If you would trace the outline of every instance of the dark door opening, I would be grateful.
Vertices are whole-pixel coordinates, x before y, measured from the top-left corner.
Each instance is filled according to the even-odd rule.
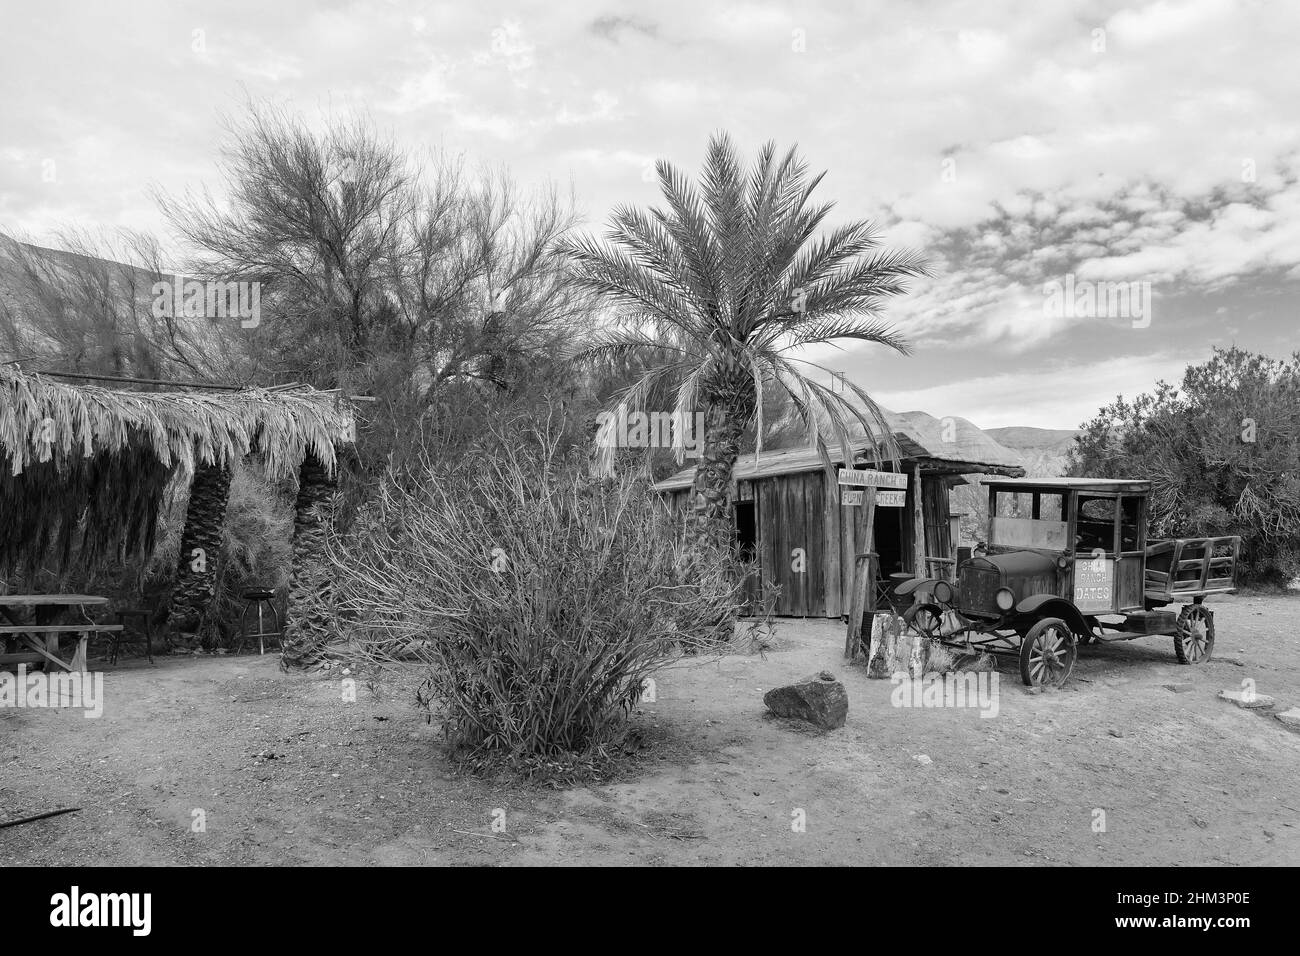
[[[905,512],[904,508],[877,507],[875,511],[874,532],[874,549],[879,556],[881,578],[887,580],[891,574],[905,571],[902,526],[902,519]]]
[[[735,502],[737,556],[740,561],[749,562],[754,560],[757,549],[757,526],[754,502],[750,501]]]
[[[757,556],[757,521],[755,501],[735,501],[736,558],[741,562],[747,563],[754,562]],[[756,569],[745,582],[743,590],[751,614],[761,606],[761,573]]]

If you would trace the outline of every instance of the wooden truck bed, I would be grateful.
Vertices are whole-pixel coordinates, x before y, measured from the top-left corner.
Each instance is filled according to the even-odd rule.
[[[1236,591],[1236,570],[1239,557],[1241,540],[1239,536],[1165,539],[1151,542],[1146,549],[1144,590],[1146,599],[1166,601]]]

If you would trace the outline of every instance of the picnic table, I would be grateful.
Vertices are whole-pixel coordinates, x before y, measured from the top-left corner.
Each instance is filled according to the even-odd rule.
[[[107,597],[79,594],[0,594],[0,619],[9,623],[0,624],[0,636],[5,644],[0,655],[0,665],[10,663],[51,663],[69,671],[86,671],[86,649],[89,638],[93,633],[122,631],[122,624],[98,624],[91,619],[86,608],[110,603]],[[59,636],[65,633],[79,634],[78,646],[69,662],[59,656]],[[75,607],[81,620],[59,621],[59,617]],[[20,611],[31,608],[32,622],[20,620]]]

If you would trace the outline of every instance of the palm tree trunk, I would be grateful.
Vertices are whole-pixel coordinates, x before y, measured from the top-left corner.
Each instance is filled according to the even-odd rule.
[[[700,459],[696,468],[693,489],[693,522],[697,536],[730,541],[732,532],[729,507],[731,482],[735,464],[739,457],[743,426],[738,415],[733,414],[727,406],[719,403],[708,406],[705,415],[705,437]]]
[[[296,500],[289,599],[285,614],[282,666],[308,666],[320,660],[328,634],[328,624],[322,609],[329,590],[329,579],[321,557],[327,532],[333,517],[332,500],[338,482],[315,457],[308,454],[301,467],[299,489]]]
[[[720,570],[732,586],[740,588],[734,564],[728,560],[734,539],[734,531],[730,508],[730,492],[733,469],[738,458],[743,430],[743,418],[726,405],[717,402],[706,409],[704,443],[696,470],[693,492],[694,506],[689,519],[688,528],[693,537],[694,548],[683,574],[684,581],[699,581],[710,573],[710,569],[719,570],[719,559],[723,562]],[[709,640],[725,642],[735,633],[736,615],[733,610],[722,610],[711,620],[698,622],[702,634],[709,634]]]
[[[217,563],[222,541],[222,527],[230,491],[232,473],[215,465],[197,468],[191,487],[184,528],[182,533],[177,573],[170,600],[168,627],[174,632],[195,634],[212,599],[217,575]]]

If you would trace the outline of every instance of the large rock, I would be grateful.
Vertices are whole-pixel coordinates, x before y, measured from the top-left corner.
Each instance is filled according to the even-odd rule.
[[[827,729],[837,729],[845,724],[848,708],[848,697],[843,685],[829,672],[824,671],[793,684],[772,689],[764,695],[764,703],[775,715],[806,721]]]

